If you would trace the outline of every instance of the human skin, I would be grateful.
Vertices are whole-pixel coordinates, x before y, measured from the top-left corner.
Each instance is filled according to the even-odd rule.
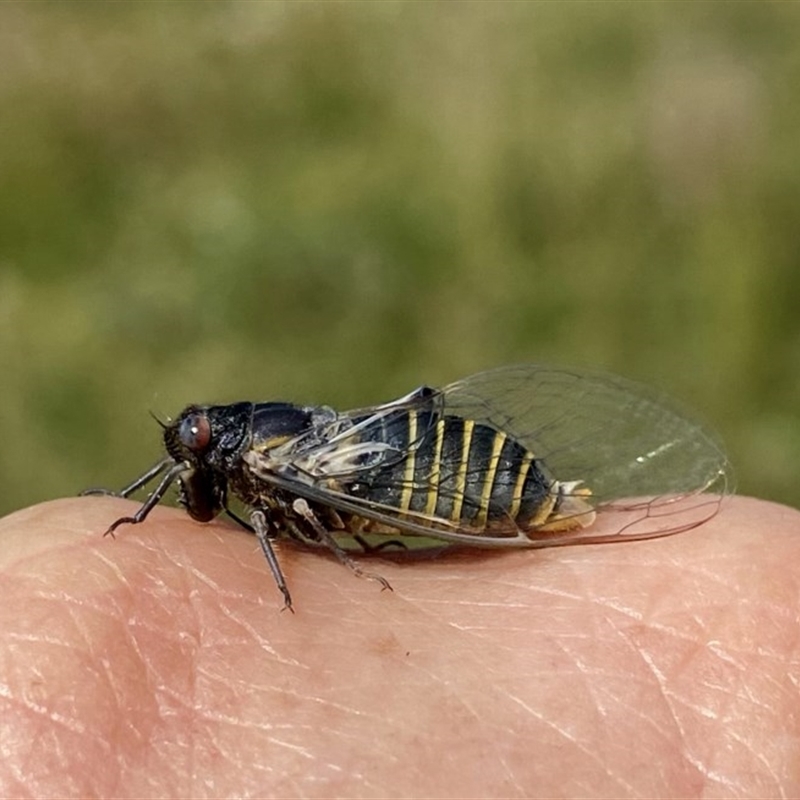
[[[101,535],[111,522],[137,506],[112,497],[86,497],[45,503],[0,519],[0,797],[112,797],[797,797],[800,788],[800,511],[752,499],[732,497],[713,520],[692,531],[653,541],[494,553],[451,554],[407,563],[371,557],[367,565],[391,581],[393,593],[352,575],[332,558],[290,545],[277,545],[297,613],[281,612],[282,601],[254,537],[221,521],[201,525],[176,508],[157,507],[143,525],[120,527],[115,540]]]

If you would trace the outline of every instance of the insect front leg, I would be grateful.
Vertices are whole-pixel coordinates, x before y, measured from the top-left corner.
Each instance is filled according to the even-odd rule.
[[[187,467],[185,463],[175,463],[170,459],[164,461],[160,470],[151,469],[146,475],[149,480],[159,474],[170,462],[174,464],[162,478],[156,488],[133,516],[128,516],[117,519],[105,532],[104,536],[111,535],[114,539],[114,531],[123,524],[138,524],[144,521],[153,508],[160,502],[171,485]],[[137,488],[145,483],[144,476],[130,486]],[[126,497],[133,489],[127,487],[122,491],[128,494],[119,493],[121,497]]]
[[[135,491],[148,483],[175,461],[170,457],[166,457],[161,459],[143,474],[137,478],[129,485],[118,491],[111,490],[104,488],[90,488],[81,492],[79,496],[95,495],[112,496],[126,498]]]
[[[284,598],[284,607],[294,613],[291,596],[287,584],[276,555],[272,546],[268,521],[263,511],[255,509],[250,518],[253,529],[278,587]]]
[[[340,562],[354,572],[358,577],[367,578],[381,584],[383,588],[392,591],[390,583],[379,574],[363,570],[339,545],[319,520],[305,499],[299,498],[292,503],[292,510],[311,527],[319,541],[323,543],[330,549]]]

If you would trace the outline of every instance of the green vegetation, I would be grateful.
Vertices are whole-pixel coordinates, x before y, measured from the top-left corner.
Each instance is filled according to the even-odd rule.
[[[793,4],[405,4],[391,3],[3,4],[0,13],[0,512],[97,484],[119,486],[156,459],[160,434],[147,410],[165,417],[196,401],[283,399],[351,406],[386,400],[423,382],[439,384],[489,367],[519,361],[592,365],[657,385],[699,412],[724,437],[736,468],[739,491],[800,505],[800,132],[800,6]]]

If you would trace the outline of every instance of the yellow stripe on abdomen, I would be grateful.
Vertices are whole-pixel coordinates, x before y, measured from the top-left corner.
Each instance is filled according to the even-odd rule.
[[[425,508],[425,514],[431,517],[435,515],[436,511],[439,492],[439,485],[441,474],[441,459],[445,429],[445,420],[441,419],[436,424],[436,433],[435,450],[431,466],[429,478],[429,487],[427,495],[427,500]]]
[[[509,510],[509,514],[512,520],[516,520],[520,510],[525,483],[533,458],[533,453],[526,452],[520,463],[518,468],[519,472],[516,480],[512,496],[511,506]]]
[[[418,413],[414,410],[409,410],[408,415],[408,442],[409,448],[405,458],[405,466],[403,478],[403,484],[399,504],[399,509],[404,512],[408,511],[413,493],[416,458],[417,432]]]
[[[475,524],[480,528],[484,528],[487,524],[489,508],[495,478],[503,446],[507,438],[507,434],[501,431],[496,431],[494,437],[492,452],[489,463],[486,468],[480,500],[480,508],[475,520]]]
[[[469,458],[470,446],[475,422],[471,420],[463,420],[462,441],[461,458],[458,469],[454,491],[451,515],[451,519],[454,523],[460,521],[461,514],[466,488],[466,480]]]

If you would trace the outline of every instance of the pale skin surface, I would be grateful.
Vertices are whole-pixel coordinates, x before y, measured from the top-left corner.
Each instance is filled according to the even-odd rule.
[[[0,519],[0,796],[24,796],[504,797],[798,797],[800,781],[800,511],[745,498],[731,498],[715,518],[697,530],[649,542],[454,556],[403,564],[372,557],[366,564],[392,582],[394,593],[355,577],[331,558],[285,545],[278,551],[298,613],[286,612],[254,537],[223,523],[195,524],[180,510],[158,507],[144,525],[120,528],[116,541],[101,536],[111,521],[137,508],[126,500],[92,497],[46,503]]]

